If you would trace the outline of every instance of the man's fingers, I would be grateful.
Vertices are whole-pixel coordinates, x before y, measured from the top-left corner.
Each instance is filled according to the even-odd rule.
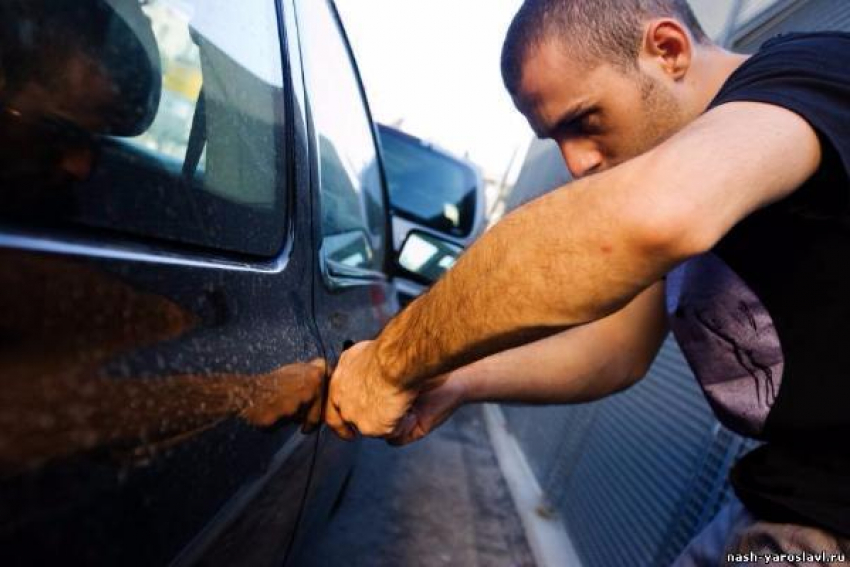
[[[411,432],[410,437],[411,435],[411,441],[416,441],[426,436],[431,430],[425,427],[420,423],[418,422],[414,427]]]
[[[345,439],[350,440],[356,437],[358,433],[358,429],[353,423],[345,421],[345,425],[347,429],[348,437]]]
[[[418,441],[424,437],[425,437],[426,433],[420,426],[416,425],[411,429],[401,433],[400,435],[393,437],[386,438],[387,443],[392,446],[399,447],[405,446],[414,442]]]
[[[336,435],[345,440],[350,440],[354,438],[351,430],[342,415],[338,404],[339,394],[337,385],[332,377],[325,412],[325,423],[334,431]]]
[[[411,436],[412,431],[416,428],[418,421],[416,414],[412,412],[408,412],[398,423],[392,433],[386,437],[387,443],[393,446],[400,446],[405,445],[413,440]]]
[[[351,440],[354,436],[344,420],[343,420],[337,407],[333,402],[328,402],[326,409],[325,422],[339,437],[345,440]]]
[[[397,437],[408,431],[416,421],[416,417],[414,413],[408,411],[397,423],[393,430],[387,437],[390,438]]]

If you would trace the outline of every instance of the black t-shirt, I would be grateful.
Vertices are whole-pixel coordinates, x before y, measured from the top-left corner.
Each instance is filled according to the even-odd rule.
[[[669,275],[667,300],[671,327],[717,416],[731,429],[767,442],[738,461],[730,476],[738,497],[753,511],[767,520],[815,524],[850,537],[850,33],[827,32],[784,35],[769,41],[731,75],[710,107],[736,101],[764,102],[790,109],[805,119],[820,137],[823,159],[818,172],[790,196],[756,212],[737,224],[710,253],[690,260]],[[753,132],[752,145],[759,145],[759,132]]]

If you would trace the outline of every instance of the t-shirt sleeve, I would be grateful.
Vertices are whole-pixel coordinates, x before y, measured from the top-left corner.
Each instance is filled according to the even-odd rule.
[[[850,179],[850,34],[833,32],[822,34],[791,34],[770,40],[732,75],[712,102],[710,108],[734,101],[764,102],[787,108],[804,118],[816,131],[826,152],[836,154],[840,161],[845,178]]]

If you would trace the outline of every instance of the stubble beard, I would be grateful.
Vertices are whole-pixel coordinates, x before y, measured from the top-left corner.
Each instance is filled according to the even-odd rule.
[[[635,155],[639,155],[656,147],[672,136],[686,125],[687,121],[680,101],[670,92],[668,88],[649,76],[642,74],[638,77],[639,86],[641,93],[643,123],[639,130],[642,134],[640,138],[636,140]]]

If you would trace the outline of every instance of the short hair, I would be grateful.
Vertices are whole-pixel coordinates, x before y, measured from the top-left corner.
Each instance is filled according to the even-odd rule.
[[[560,39],[572,47],[577,59],[590,64],[605,60],[623,68],[633,68],[637,63],[644,22],[652,17],[672,17],[684,24],[698,43],[710,42],[686,0],[525,0],[511,23],[504,42],[501,61],[503,79],[506,87],[513,96],[517,93],[522,79],[522,68],[530,51],[550,39]]]

